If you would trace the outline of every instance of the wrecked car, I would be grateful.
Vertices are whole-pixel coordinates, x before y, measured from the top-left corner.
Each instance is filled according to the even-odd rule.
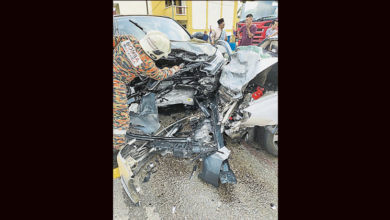
[[[278,96],[277,85],[273,85],[277,76],[277,54],[263,50],[262,48],[254,46],[246,46],[244,47],[238,47],[232,58],[231,62],[223,67],[220,79],[221,84],[218,91],[220,103],[226,106],[220,113],[224,115],[222,121],[224,128],[224,133],[233,139],[239,139],[244,137],[247,141],[250,140],[264,147],[271,155],[278,156]],[[266,73],[268,76],[266,81],[266,85],[262,85],[259,73]],[[263,95],[262,87],[267,88],[267,92]]]
[[[204,41],[194,38],[181,26],[171,18],[156,16],[114,16],[114,35],[131,34],[140,40],[148,31],[157,30],[166,34],[171,42],[171,52],[167,58],[162,58],[155,62],[159,68],[183,65],[182,69],[172,77],[159,81],[148,78],[137,77],[127,87],[127,92],[130,120],[130,127],[126,134],[127,144],[117,155],[117,161],[121,176],[121,182],[127,194],[135,204],[139,204],[139,198],[140,184],[145,175],[150,175],[154,166],[148,161],[156,154],[164,155],[171,154],[176,157],[189,159],[202,162],[202,170],[198,177],[204,181],[217,187],[221,184],[238,182],[230,167],[228,161],[230,150],[225,147],[224,133],[232,139],[250,138],[249,133],[260,126],[266,130],[263,134],[268,134],[268,148],[275,150],[277,139],[277,91],[268,91],[263,97],[259,90],[257,76],[264,71],[269,71],[277,62],[278,58],[256,46],[240,47],[234,53],[225,41],[218,41],[214,46]]]

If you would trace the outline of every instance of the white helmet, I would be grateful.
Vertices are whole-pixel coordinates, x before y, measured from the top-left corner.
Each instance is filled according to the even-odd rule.
[[[154,60],[157,60],[163,57],[167,58],[169,53],[171,52],[171,44],[169,39],[164,33],[157,31],[149,31],[139,42],[143,49],[147,54],[150,57]]]

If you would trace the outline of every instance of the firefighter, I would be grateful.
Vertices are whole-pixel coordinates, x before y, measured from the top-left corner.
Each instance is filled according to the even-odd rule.
[[[171,51],[171,45],[170,41],[166,35],[158,31],[150,31],[139,41],[131,35],[126,35],[114,36],[113,49],[113,146],[115,150],[120,150],[125,143],[125,135],[130,123],[130,118],[128,112],[126,90],[126,84],[130,83],[135,77],[140,76],[149,77],[158,80],[163,80],[175,74],[180,68],[179,66],[174,66],[171,68],[166,68],[160,69],[156,66],[154,61],[167,56]]]

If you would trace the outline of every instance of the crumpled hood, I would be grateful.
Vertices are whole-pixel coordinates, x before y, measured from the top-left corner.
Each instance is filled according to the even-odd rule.
[[[171,41],[171,51],[170,55],[182,57],[186,55],[190,57],[187,58],[195,58],[192,56],[196,56],[198,58],[202,57],[203,59],[207,60],[207,58],[213,56],[217,49],[210,44],[200,40],[193,39],[185,42],[181,41]]]
[[[244,46],[238,52],[233,53],[231,62],[227,65],[223,66],[221,76],[219,80],[222,86],[223,86],[237,94],[236,98],[240,98],[243,96],[242,92],[246,85],[260,73],[278,62],[278,58],[263,53],[262,49],[251,47],[253,46]]]

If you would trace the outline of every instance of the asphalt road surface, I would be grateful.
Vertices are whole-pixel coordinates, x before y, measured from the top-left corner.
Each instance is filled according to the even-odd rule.
[[[227,143],[226,147],[231,151],[229,159],[230,166],[237,178],[237,184],[229,185],[221,185],[217,188],[202,181],[198,176],[201,170],[199,167],[190,180],[194,163],[189,160],[175,158],[168,155],[164,157],[157,157],[157,162],[153,159],[158,171],[152,174],[149,181],[141,184],[140,198],[141,206],[134,206],[123,189],[119,178],[114,179],[113,199],[113,220],[142,219],[154,220],[163,219],[278,219],[278,159],[261,149],[255,149],[250,144],[244,143],[234,143],[227,139]]]

